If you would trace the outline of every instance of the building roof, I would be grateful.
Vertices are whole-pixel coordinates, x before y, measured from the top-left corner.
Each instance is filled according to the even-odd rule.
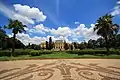
[[[55,43],[63,43],[63,40],[56,40]]]

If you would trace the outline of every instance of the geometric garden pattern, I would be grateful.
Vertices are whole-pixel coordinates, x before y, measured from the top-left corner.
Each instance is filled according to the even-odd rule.
[[[66,61],[68,60],[64,59],[64,60],[60,59],[61,60],[56,60],[52,62],[41,65],[37,64],[29,64],[24,67],[21,68],[21,67],[12,68],[8,69],[4,69],[0,68],[0,80],[120,80],[120,67],[113,66],[109,66],[109,65],[105,67],[101,66],[96,63],[83,64],[79,62]]]

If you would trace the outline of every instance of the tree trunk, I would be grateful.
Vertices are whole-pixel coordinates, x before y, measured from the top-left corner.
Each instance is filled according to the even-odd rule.
[[[107,55],[109,52],[109,48],[108,37],[107,36],[105,37],[106,45]]]
[[[15,56],[14,52],[15,50],[15,42],[16,34],[13,34],[13,42],[12,51],[12,55]]]

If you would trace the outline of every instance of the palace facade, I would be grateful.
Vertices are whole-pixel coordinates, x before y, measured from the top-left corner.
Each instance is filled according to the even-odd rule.
[[[62,40],[56,40],[53,44],[53,49],[56,50],[64,50],[64,41]],[[41,48],[42,49],[46,49],[46,42],[43,42],[40,44]],[[71,45],[73,46],[73,50],[74,48],[73,44],[71,44],[67,43],[69,47],[69,50]]]
[[[56,40],[54,44],[54,49],[57,50],[64,50],[64,41],[62,40]]]

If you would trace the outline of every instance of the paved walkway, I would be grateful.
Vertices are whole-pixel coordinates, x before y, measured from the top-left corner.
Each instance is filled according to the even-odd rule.
[[[0,64],[0,80],[120,80],[120,59],[54,59],[50,60],[27,60],[9,61],[1,61]]]

